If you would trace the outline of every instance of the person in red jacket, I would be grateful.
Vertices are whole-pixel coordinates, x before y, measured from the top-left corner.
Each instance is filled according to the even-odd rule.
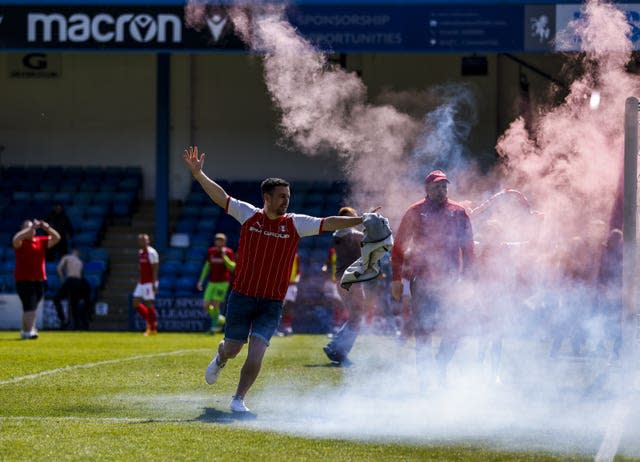
[[[35,339],[39,337],[36,327],[36,310],[44,295],[46,277],[46,269],[45,265],[46,251],[56,245],[60,240],[60,234],[47,223],[40,220],[25,220],[22,224],[21,230],[15,234],[12,241],[16,262],[14,273],[14,278],[16,282],[16,290],[21,301],[23,310],[21,334],[21,339]],[[42,229],[47,235],[42,237],[35,234],[38,229]]]
[[[395,300],[401,300],[403,289],[402,280],[403,274],[410,274],[410,282],[413,330],[416,343],[416,359],[421,386],[427,385],[431,359],[432,337],[436,331],[442,335],[439,351],[436,356],[440,383],[446,383],[446,368],[454,353],[457,345],[457,336],[452,326],[453,318],[447,298],[455,295],[457,285],[460,280],[473,274],[475,258],[473,236],[470,219],[463,206],[448,199],[448,178],[442,170],[434,170],[425,177],[425,198],[410,206],[403,216],[395,237],[395,242],[392,251],[392,295]],[[405,261],[408,248],[412,248],[410,261]]]

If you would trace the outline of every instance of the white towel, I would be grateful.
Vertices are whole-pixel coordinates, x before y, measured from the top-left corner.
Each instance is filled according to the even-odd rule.
[[[340,282],[342,288],[349,290],[351,284],[355,283],[368,281],[377,278],[380,272],[380,266],[379,261],[387,251],[391,250],[393,243],[393,236],[389,224],[388,219],[377,213],[363,213],[364,235],[361,246],[361,257],[350,265],[344,272]]]

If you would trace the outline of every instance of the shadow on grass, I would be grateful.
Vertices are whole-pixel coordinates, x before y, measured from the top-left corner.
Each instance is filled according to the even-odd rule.
[[[223,411],[213,408],[204,408],[202,414],[193,420],[201,422],[218,423],[233,423],[237,421],[252,420],[256,419],[257,415],[251,412],[239,413],[227,411]]]
[[[304,367],[311,368],[341,368],[343,369],[351,367],[351,365],[328,362],[329,363],[315,364],[305,364]]]

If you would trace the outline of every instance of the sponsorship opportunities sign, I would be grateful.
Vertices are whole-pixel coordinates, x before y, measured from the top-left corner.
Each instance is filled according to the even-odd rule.
[[[202,309],[202,297],[196,298],[159,298],[155,300],[155,305],[158,315],[158,331],[180,331],[203,332],[208,331],[211,325],[210,316]],[[131,330],[144,331],[146,327],[145,321],[141,318],[133,308],[129,309],[129,327]]]
[[[615,6],[624,13],[631,28],[630,38],[632,42],[634,50],[640,50],[640,3],[636,4],[628,3],[619,3]],[[581,20],[583,13],[580,4],[558,4],[556,7],[556,16],[555,25],[556,33],[559,34],[568,27],[570,22],[576,20]],[[567,33],[563,35],[563,39],[556,44],[555,49],[558,51],[581,51],[581,41],[578,36]]]
[[[335,5],[331,6],[306,5],[298,8],[291,8],[289,14],[291,23],[309,40],[324,50],[345,51],[424,51],[429,52],[518,50],[522,48],[522,39],[519,25],[522,21],[522,7],[505,5],[498,7],[490,5],[465,6],[423,5],[396,5],[360,7]]]

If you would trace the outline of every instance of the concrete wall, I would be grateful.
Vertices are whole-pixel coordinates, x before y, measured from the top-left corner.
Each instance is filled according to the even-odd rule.
[[[145,196],[153,197],[155,189],[156,58],[152,53],[59,53],[49,55],[61,73],[57,78],[18,78],[9,76],[19,64],[23,53],[1,53],[0,59],[0,144],[6,148],[0,155],[1,165],[132,165],[144,167]],[[171,59],[171,149],[170,181],[172,198],[182,198],[188,189],[191,179],[181,164],[180,154],[189,144],[198,144],[208,155],[205,171],[211,176],[232,179],[249,179],[277,176],[293,179],[336,179],[341,177],[340,162],[329,155],[310,158],[278,145],[278,117],[263,83],[260,57],[244,54],[176,54]],[[486,76],[461,77],[460,72],[461,55],[442,55],[364,54],[347,57],[347,67],[361,72],[371,100],[375,101],[384,91],[418,91],[443,83],[464,82],[470,85],[477,100],[480,119],[470,135],[469,146],[474,153],[491,153],[497,137],[517,113],[518,82],[520,66],[503,57],[488,55],[489,68]],[[551,73],[558,73],[562,58],[540,55],[529,55],[523,58]],[[550,83],[530,72],[531,93],[543,97]]]

